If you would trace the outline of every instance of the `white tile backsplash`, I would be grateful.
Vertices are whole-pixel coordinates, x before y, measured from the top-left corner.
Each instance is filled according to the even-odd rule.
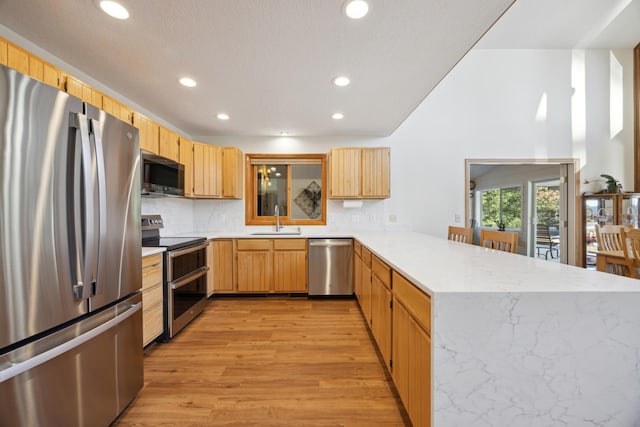
[[[163,216],[165,227],[160,231],[162,235],[176,235],[184,232],[211,231],[221,231],[242,232],[249,231],[256,227],[245,226],[244,200],[194,200],[178,198],[159,198],[155,199],[143,198],[142,203],[142,214],[159,214]],[[344,208],[342,200],[327,200],[327,225],[301,227],[305,229],[319,231],[349,232],[354,231],[381,231],[387,228],[386,220],[385,200],[364,200],[361,208]]]
[[[164,223],[164,227],[160,231],[161,236],[169,236],[194,231],[193,200],[182,198],[169,197],[155,198],[149,198],[143,197],[141,204],[141,212],[143,215],[148,214],[158,214],[162,216]]]

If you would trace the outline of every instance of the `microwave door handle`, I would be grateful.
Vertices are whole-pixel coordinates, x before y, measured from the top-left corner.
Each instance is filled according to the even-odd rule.
[[[91,196],[93,197],[91,204],[92,209],[93,225],[91,229],[87,228],[87,245],[91,250],[86,259],[87,264],[87,277],[94,285],[92,290],[93,294],[101,294],[101,284],[97,282],[98,265],[100,242],[106,240],[103,238],[106,231],[106,180],[102,139],[102,131],[98,120],[92,119],[89,121],[90,127],[90,134],[93,136],[92,159],[95,163],[92,164],[92,171],[91,175],[93,180]]]

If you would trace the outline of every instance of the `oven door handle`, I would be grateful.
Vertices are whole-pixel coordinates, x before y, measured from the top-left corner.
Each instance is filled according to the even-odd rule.
[[[194,280],[199,278],[206,274],[209,269],[207,266],[203,266],[186,276],[177,281],[168,283],[169,287],[173,290],[177,289],[193,281]]]
[[[189,247],[181,250],[171,251],[168,252],[169,256],[170,259],[180,256],[200,250],[207,247],[209,244],[208,242],[204,242],[204,243],[194,246]]]

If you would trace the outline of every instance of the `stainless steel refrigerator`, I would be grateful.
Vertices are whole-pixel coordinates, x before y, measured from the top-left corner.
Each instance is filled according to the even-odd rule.
[[[141,241],[139,149],[138,132],[134,127],[67,94],[0,65],[0,426],[108,426],[135,396],[142,386]]]

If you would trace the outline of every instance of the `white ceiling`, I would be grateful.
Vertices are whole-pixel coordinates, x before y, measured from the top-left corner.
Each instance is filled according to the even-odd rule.
[[[132,16],[128,21],[118,21],[102,13],[95,0],[0,0],[0,23],[192,136],[217,135],[278,135],[285,130],[292,135],[388,135],[393,132],[504,11],[513,0],[370,0],[370,12],[363,20],[351,20],[342,13],[343,0],[121,0]],[[350,86],[341,89],[332,85],[332,78],[344,73],[353,80]],[[186,74],[199,82],[197,88],[189,89],[179,86],[176,81]],[[232,117],[226,123],[215,118],[218,112],[225,112]],[[344,120],[336,121],[330,117],[335,112],[343,112]]]
[[[278,136],[282,130],[296,136],[357,135],[387,136],[393,132],[509,6],[513,0],[370,0],[370,15],[359,21],[350,20],[342,14],[343,0],[122,0],[132,15],[128,21],[116,21],[101,12],[95,0],[0,0],[0,23],[192,136],[221,135]],[[480,48],[531,48],[632,47],[640,41],[640,0],[518,0],[476,46]],[[187,75],[198,80],[198,87],[190,90],[177,84],[177,78]],[[341,73],[353,79],[347,88],[336,88],[330,81]],[[218,112],[228,113],[232,118],[225,122],[214,118]],[[342,112],[346,118],[338,122],[330,118],[334,112]]]

